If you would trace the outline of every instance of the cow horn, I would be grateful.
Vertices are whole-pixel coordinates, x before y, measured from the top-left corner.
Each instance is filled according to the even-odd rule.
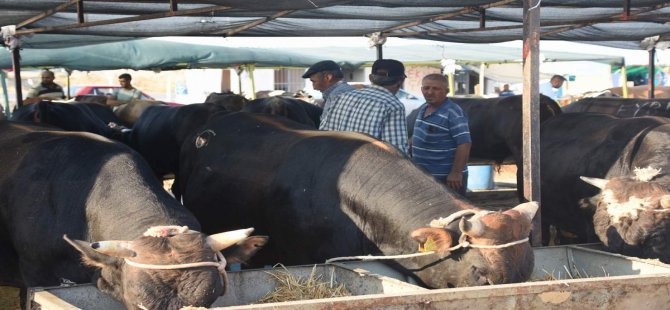
[[[220,251],[233,245],[245,239],[253,232],[254,228],[249,228],[245,229],[241,229],[227,232],[220,233],[213,235],[207,236],[207,243],[212,249],[216,251]]]
[[[601,190],[605,188],[605,187],[609,181],[610,180],[605,179],[595,178],[580,176],[580,179],[587,183],[591,184],[592,185],[601,189]]]
[[[98,252],[111,256],[123,258],[136,256],[136,254],[131,248],[129,242],[125,241],[120,241],[113,240],[109,241],[101,241],[90,244],[92,248]]]
[[[660,200],[660,202],[661,206],[665,209],[670,209],[670,195],[663,195]]]
[[[521,213],[531,222],[536,213],[539,208],[539,204],[534,201],[530,201],[532,202],[528,202],[521,204],[520,204],[512,209]]]
[[[479,216],[474,216],[470,219],[461,218],[459,225],[460,230],[468,235],[472,237],[477,237],[481,236],[484,232],[484,226]]]

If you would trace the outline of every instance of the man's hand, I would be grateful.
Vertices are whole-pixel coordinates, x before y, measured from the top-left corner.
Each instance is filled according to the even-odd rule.
[[[463,186],[462,172],[453,172],[453,168],[452,171],[447,177],[446,182],[447,187],[457,191],[461,189]]]

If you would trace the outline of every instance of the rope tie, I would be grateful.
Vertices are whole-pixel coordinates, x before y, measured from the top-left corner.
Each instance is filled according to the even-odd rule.
[[[470,243],[467,239],[467,235],[461,230],[461,235],[459,239],[459,243],[454,246],[447,249],[446,252],[451,252],[461,248],[499,249],[513,246],[530,241],[528,237],[518,240],[498,245],[479,245]],[[428,252],[423,252],[408,254],[384,256],[373,256],[371,255],[359,256],[337,257],[326,260],[325,263],[330,263],[338,261],[351,260],[359,260],[363,261],[374,260],[379,260],[400,259],[418,257],[432,254],[436,251],[430,251]],[[459,215],[453,217],[451,216],[446,219],[438,219],[443,222],[445,227],[459,217],[461,217],[475,213],[469,210],[470,212],[461,211]],[[481,211],[485,213],[489,211]],[[434,221],[430,224],[434,224]]]
[[[215,257],[213,262],[199,262],[180,264],[161,265],[140,263],[132,261],[126,258],[124,259],[126,263],[131,266],[144,269],[159,270],[165,270],[184,269],[191,268],[212,266],[213,267],[217,267],[220,273],[225,273],[226,262],[225,258],[219,251],[215,251]]]

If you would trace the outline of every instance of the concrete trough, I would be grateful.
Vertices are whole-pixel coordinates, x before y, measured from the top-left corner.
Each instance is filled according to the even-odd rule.
[[[227,307],[226,309],[421,309],[567,309],[629,309],[643,305],[649,309],[664,309],[670,302],[670,266],[657,261],[633,258],[597,250],[597,245],[585,246],[564,246],[535,248],[536,261],[532,279],[524,283],[462,288],[427,290],[405,282],[403,276],[378,262],[352,262],[341,264],[317,265],[315,272],[320,275],[322,280],[330,281],[331,277],[339,283],[344,283],[354,296],[289,302],[248,305],[274,289],[274,282],[266,272],[280,270],[247,270],[229,273],[230,288],[226,295],[218,300],[212,307]],[[43,309],[123,309],[122,305],[100,292],[93,285],[79,285],[73,287],[35,288],[30,290],[30,298]],[[312,272],[313,266],[286,267],[293,274],[306,277]]]

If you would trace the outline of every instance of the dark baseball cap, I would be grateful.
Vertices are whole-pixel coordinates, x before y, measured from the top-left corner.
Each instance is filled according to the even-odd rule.
[[[339,73],[340,74],[335,74],[339,77],[343,76],[340,66],[338,64],[331,60],[325,60],[316,63],[309,67],[307,71],[302,75],[302,78],[308,78],[313,74],[325,71],[335,71]]]
[[[372,74],[390,77],[399,77],[406,78],[404,65],[400,62],[396,60],[392,59],[378,59],[373,63],[372,70]]]

